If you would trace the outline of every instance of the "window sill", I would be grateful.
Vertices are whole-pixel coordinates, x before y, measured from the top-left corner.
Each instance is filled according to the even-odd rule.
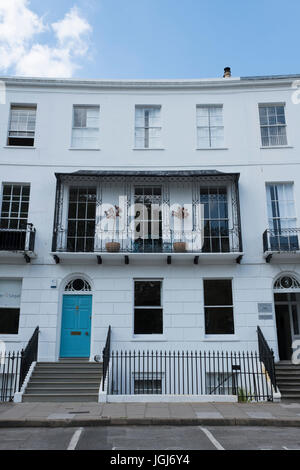
[[[100,151],[100,148],[75,148],[72,147],[68,149],[71,151]]]
[[[147,334],[143,335],[133,335],[132,338],[132,342],[161,342],[166,341],[166,338],[164,334],[160,335],[150,335]]]
[[[142,151],[157,150],[165,150],[165,148],[137,148],[135,147],[131,150],[137,150],[137,151],[141,150]]]
[[[5,146],[2,148],[11,149],[36,149],[36,147],[34,146]]]
[[[204,151],[209,150],[229,150],[228,147],[205,147],[201,148],[196,148],[196,150],[206,150]]]
[[[20,343],[22,342],[19,333],[15,334],[1,334],[0,332],[0,340],[3,341]]]
[[[283,145],[281,146],[261,146],[260,149],[280,149],[293,148],[293,146],[287,145]]]
[[[233,342],[238,342],[241,340],[235,335],[229,334],[227,335],[222,334],[218,335],[204,335],[204,341],[207,342],[217,342],[221,341]]]

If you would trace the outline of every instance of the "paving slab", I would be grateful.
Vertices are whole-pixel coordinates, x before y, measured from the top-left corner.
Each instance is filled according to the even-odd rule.
[[[217,425],[232,425],[289,426],[300,427],[300,407],[293,403],[174,403],[154,403],[149,403],[62,403],[32,403],[8,404],[0,405],[0,427],[26,426],[30,427],[45,426],[67,426],[140,425],[206,425],[210,424]]]

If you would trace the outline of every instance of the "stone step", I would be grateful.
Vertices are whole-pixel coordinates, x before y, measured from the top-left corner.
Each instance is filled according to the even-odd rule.
[[[37,364],[35,367],[36,370],[41,370],[45,371],[54,370],[59,370],[63,371],[68,370],[77,370],[82,371],[86,370],[89,371],[98,370],[102,370],[102,365],[96,364],[97,365],[89,364],[71,364],[67,363],[69,364],[58,365],[60,364],[50,364],[52,365]]]
[[[75,387],[71,389],[63,386],[59,387],[49,387],[45,388],[41,387],[37,388],[28,387],[26,391],[26,396],[31,395],[38,395],[45,394],[58,395],[62,394],[65,395],[74,394],[76,395],[84,393],[85,394],[93,394],[97,395],[98,394],[99,386],[97,387]]]
[[[45,389],[45,388],[50,390],[63,387],[71,390],[75,388],[94,388],[99,389],[99,385],[100,385],[99,381],[95,382],[96,381],[78,381],[74,382],[68,382],[70,383],[62,382],[63,381],[59,382],[56,381],[50,382],[30,381],[30,382],[27,387],[26,391],[29,390],[38,389],[42,388]]]
[[[70,394],[71,393],[65,394],[54,394],[40,393],[39,395],[29,394],[25,394],[23,397],[23,402],[30,402],[34,403],[45,402],[67,402],[71,403],[80,402],[98,402],[98,394],[88,394],[84,393]]]
[[[48,376],[32,375],[30,382],[31,383],[53,383],[53,382],[70,384],[75,383],[100,383],[102,379],[102,375],[91,376],[87,376],[83,377],[79,374],[73,374],[70,376],[64,376],[52,375]]]

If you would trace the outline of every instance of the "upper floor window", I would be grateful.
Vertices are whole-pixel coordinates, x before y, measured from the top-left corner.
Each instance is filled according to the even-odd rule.
[[[36,117],[36,105],[11,105],[10,116],[9,128],[8,135],[8,140],[7,144],[10,146],[34,146],[35,133]]]
[[[73,118],[72,139],[71,146],[72,148],[93,149],[99,149],[99,113],[100,109],[99,106],[82,106],[76,105],[73,109]]]
[[[267,193],[268,217],[269,221],[269,229],[279,231],[282,229],[290,229],[296,227],[296,218],[294,198],[293,189],[293,183],[269,183],[266,185]]]
[[[136,106],[135,111],[135,148],[151,148],[149,149],[161,148],[162,145],[161,140],[161,106]]]
[[[22,185],[18,184],[4,184],[3,187],[2,201],[1,212],[0,227],[6,229],[26,229],[27,225],[28,214],[29,206],[30,190],[30,186],[27,184]]]
[[[223,105],[204,105],[206,106],[199,105],[196,110],[197,116],[197,148],[216,148],[224,146],[224,137],[223,114]]]
[[[283,104],[279,105],[259,105],[260,126],[261,130],[261,138],[263,147],[277,146],[287,145],[286,124],[285,113],[285,109]]]

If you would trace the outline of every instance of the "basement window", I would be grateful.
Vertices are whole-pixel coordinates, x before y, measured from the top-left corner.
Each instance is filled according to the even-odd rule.
[[[162,394],[162,380],[160,379],[135,379],[134,382],[134,394]]]
[[[26,146],[30,147],[34,146],[35,133],[36,119],[36,105],[11,105],[10,118],[7,146]]]

